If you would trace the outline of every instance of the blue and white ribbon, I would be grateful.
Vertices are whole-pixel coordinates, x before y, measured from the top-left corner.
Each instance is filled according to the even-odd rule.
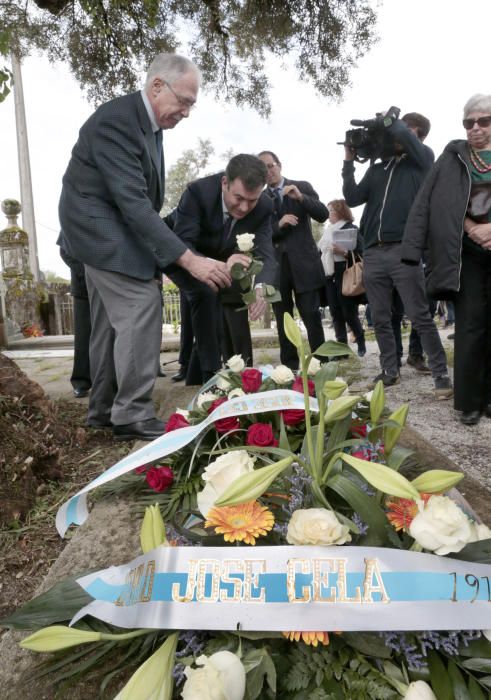
[[[435,555],[381,548],[340,546],[172,547],[161,546],[123,566],[109,568],[80,578],[77,582],[94,600],[78,612],[71,624],[87,614],[123,628],[141,628],[223,630],[275,631],[302,630],[312,631],[484,629],[491,628],[491,566],[455,560]]]
[[[302,393],[289,390],[275,390],[271,391],[245,395],[231,399],[218,407],[205,419],[197,425],[182,428],[165,434],[124,458],[96,478],[60,507],[56,517],[56,527],[62,538],[71,524],[81,525],[88,518],[87,493],[104,484],[140,466],[154,462],[177,451],[191,442],[202,432],[216,421],[227,417],[251,414],[260,414],[265,412],[304,408],[304,397]],[[314,398],[310,398],[310,409],[318,412],[318,401]]]

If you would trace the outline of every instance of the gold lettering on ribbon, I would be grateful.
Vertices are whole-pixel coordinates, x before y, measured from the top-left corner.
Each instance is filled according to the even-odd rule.
[[[311,585],[302,587],[302,593],[301,597],[296,597],[296,587],[295,583],[298,566],[300,570],[299,573],[308,574],[311,572],[310,564],[310,560],[301,558],[293,558],[287,560],[287,592],[289,603],[303,603],[311,601]]]
[[[336,559],[337,565],[338,576],[337,591],[338,595],[337,602],[342,603],[362,603],[361,590],[359,586],[356,587],[355,592],[355,596],[351,598],[347,596],[347,589],[346,570],[347,558]]]
[[[365,573],[363,585],[363,603],[373,603],[373,593],[381,593],[381,602],[386,603],[390,602],[390,600],[385,589],[385,588],[377,559],[365,559]],[[373,580],[375,576],[377,584],[373,586]]]
[[[265,603],[265,587],[259,587],[259,574],[266,572],[266,561],[258,559],[244,560],[245,571],[243,591],[243,602],[255,602]],[[253,595],[258,592],[259,592],[259,595]]]
[[[143,583],[141,588],[139,602],[150,602],[153,588],[155,571],[156,564],[155,560],[150,560],[147,565],[144,578]]]
[[[180,588],[180,583],[173,583],[172,588],[172,600],[175,602],[191,602],[193,599],[196,586],[197,571],[199,560],[190,559],[188,562],[188,571],[186,588],[184,595],[181,595]]]
[[[327,590],[329,579],[329,572],[336,572],[337,568],[335,563],[339,560],[333,559],[313,559],[313,602],[336,602],[336,587],[330,587],[330,596]],[[327,566],[327,572],[324,568],[323,565]]]
[[[197,592],[196,596],[197,602],[204,603],[213,603],[217,602],[219,597],[220,577],[220,562],[216,559],[200,559],[198,565],[197,588]],[[208,574],[211,574],[211,591],[209,596],[205,595],[206,578]]]
[[[232,596],[228,590],[220,589],[220,601],[225,602],[240,602],[242,597],[242,590],[243,582],[240,577],[231,575],[230,571],[232,570],[235,574],[244,573],[244,562],[241,560],[223,560],[222,565],[221,584],[233,584],[233,591]]]

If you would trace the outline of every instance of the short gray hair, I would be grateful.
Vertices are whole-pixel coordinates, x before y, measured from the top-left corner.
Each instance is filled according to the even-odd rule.
[[[475,112],[485,112],[491,114],[491,95],[487,95],[478,93],[472,96],[467,102],[464,107],[464,118],[467,118],[470,113]]]
[[[197,66],[189,59],[181,55],[169,53],[161,53],[154,58],[148,69],[144,88],[148,89],[155,78],[159,78],[171,84],[183,77],[186,74],[192,72],[196,74],[199,84],[201,81],[201,73]]]

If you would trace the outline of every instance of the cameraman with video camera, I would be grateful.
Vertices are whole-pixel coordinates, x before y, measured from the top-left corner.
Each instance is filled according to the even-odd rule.
[[[392,292],[395,287],[401,298],[407,315],[420,336],[435,383],[435,396],[440,399],[451,397],[453,390],[448,374],[446,358],[438,332],[429,311],[422,264],[418,266],[408,266],[401,262],[401,243],[408,215],[419,188],[434,160],[433,152],[423,142],[430,130],[430,120],[417,113],[409,113],[398,119],[399,110],[393,107],[386,113],[366,122],[352,121],[362,129],[347,131],[345,145],[345,159],[342,172],[343,182],[343,195],[350,208],[365,204],[359,230],[363,238],[364,284],[371,309],[375,333],[380,353],[381,373],[374,381],[381,380],[387,388],[400,382],[396,344],[391,323],[392,307]],[[358,185],[355,180],[354,159],[363,162],[369,158],[372,163]]]

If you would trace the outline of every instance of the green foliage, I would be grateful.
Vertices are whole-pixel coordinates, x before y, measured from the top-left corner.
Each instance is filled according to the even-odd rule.
[[[249,105],[265,116],[271,111],[268,96],[269,84],[265,68],[268,64],[267,52],[280,57],[292,56],[299,78],[310,83],[324,96],[339,99],[349,82],[349,71],[374,42],[375,14],[368,0],[247,0],[240,2],[225,0],[64,0],[4,0],[0,5],[0,26],[22,56],[35,49],[46,52],[50,59],[66,62],[90,99],[99,102],[137,87],[138,71],[146,68],[157,52],[177,50],[193,57],[203,72],[204,85],[219,97],[242,106]]]
[[[210,140],[199,138],[197,147],[185,150],[175,163],[170,167],[166,177],[166,190],[163,211],[167,213],[173,210],[177,205],[182,194],[189,183],[198,178],[203,176],[214,150]]]

